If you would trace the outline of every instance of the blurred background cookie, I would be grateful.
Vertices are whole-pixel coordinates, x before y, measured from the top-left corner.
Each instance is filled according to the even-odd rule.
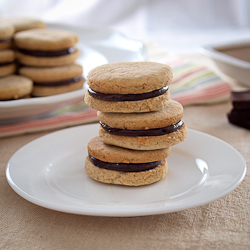
[[[33,80],[34,84],[34,87],[32,92],[32,96],[47,96],[59,94],[76,90],[81,89],[85,80],[82,76],[83,70],[82,66],[77,64],[70,64],[62,66],[54,67],[23,67],[19,69],[19,74],[27,77]]]
[[[69,64],[74,62],[79,56],[79,52],[75,45],[78,41],[78,35],[74,33],[67,31],[63,30],[43,29],[33,29],[16,33],[14,39],[15,45],[17,48],[17,58],[21,64],[32,66],[59,66]]]
[[[28,97],[31,93],[32,92],[33,84],[32,80],[26,77],[17,75],[11,75],[0,78],[0,100],[12,100],[17,99],[24,98]]]
[[[13,33],[14,35],[15,30],[14,26],[9,22],[3,21],[4,20],[0,20],[0,50],[4,49],[9,48],[11,47],[13,38]]]
[[[15,32],[24,31],[22,30],[36,29],[40,28],[42,29],[46,27],[46,24],[42,21],[38,19],[25,17],[11,17],[7,18],[2,19],[12,24],[15,28]]]
[[[12,74],[14,73],[16,68],[15,63],[15,52],[13,50],[9,49],[4,49],[6,50],[0,50],[0,77],[7,75]]]

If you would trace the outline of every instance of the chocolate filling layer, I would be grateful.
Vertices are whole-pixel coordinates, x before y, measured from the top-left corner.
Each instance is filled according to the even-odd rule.
[[[129,101],[137,101],[151,98],[156,97],[162,95],[167,92],[168,88],[168,86],[163,87],[163,88],[149,92],[144,93],[140,94],[106,94],[98,92],[95,91],[89,88],[88,91],[91,96],[97,99],[114,102]]]
[[[137,172],[146,171],[154,168],[158,166],[161,162],[162,161],[158,161],[146,163],[114,163],[104,162],[95,158],[90,155],[89,154],[89,158],[92,163],[96,166],[100,168],[103,168],[108,170],[112,170],[126,172]]]
[[[14,62],[0,62],[0,66],[6,66],[12,64]]]
[[[18,51],[24,54],[39,57],[54,57],[61,56],[65,55],[70,54],[76,51],[77,50],[73,47],[71,47],[66,49],[54,51],[46,51],[34,50],[18,49]]]
[[[152,129],[144,130],[133,130],[114,128],[110,127],[107,125],[100,122],[100,124],[102,127],[104,129],[109,133],[117,135],[130,136],[159,136],[172,133],[176,131],[183,125],[183,121],[181,119],[179,122],[173,125],[168,126],[161,128]]]
[[[0,42],[1,43],[8,42],[13,40],[13,37],[8,37],[10,38],[1,39]]]
[[[82,78],[82,76],[80,76],[70,79],[60,81],[50,82],[34,82],[34,85],[39,86],[49,87],[56,86],[67,85],[73,83],[74,83],[81,80]]]

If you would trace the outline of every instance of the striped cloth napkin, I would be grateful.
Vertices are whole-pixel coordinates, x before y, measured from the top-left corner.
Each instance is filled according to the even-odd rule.
[[[224,101],[230,99],[231,88],[230,84],[226,82],[216,75],[212,70],[205,66],[198,65],[188,60],[181,58],[177,58],[170,61],[165,61],[165,63],[172,67],[174,76],[171,84],[169,85],[170,87],[171,98],[179,102],[183,105],[200,104],[215,103]]]
[[[230,85],[219,77],[212,71],[208,67],[195,64],[192,62],[182,58],[175,58],[177,59],[165,60],[164,62],[173,68],[174,77],[170,87],[171,98],[179,102],[183,105],[215,103],[229,99],[231,91]],[[83,101],[71,107],[59,109],[53,112],[53,116],[49,115],[48,117],[40,119],[25,121],[20,123],[0,126],[0,137],[4,137],[14,135],[57,129],[89,123],[98,121],[96,111],[90,108]]]
[[[98,121],[97,116],[97,111],[90,108],[86,105],[84,101],[81,102],[72,106],[68,106],[58,109],[53,112],[48,114],[49,115],[44,118],[25,121],[18,123],[0,126],[0,138],[16,135],[31,133],[51,130],[56,129],[60,129],[68,127],[80,125],[94,122]]]

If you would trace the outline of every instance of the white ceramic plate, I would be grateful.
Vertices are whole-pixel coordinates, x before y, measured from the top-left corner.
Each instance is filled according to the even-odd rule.
[[[230,43],[226,43],[207,46],[200,48],[200,52],[206,56],[213,60],[220,70],[225,74],[233,78],[243,84],[249,87],[250,85],[250,62],[243,59],[249,57],[250,49],[250,41],[242,41],[240,42]],[[223,53],[223,50],[230,50],[230,53]]]
[[[83,66],[84,72],[83,76],[86,78],[87,75],[90,70],[95,67],[109,62],[126,61],[141,61],[145,60],[145,48],[142,42],[130,39],[121,34],[120,32],[108,29],[103,29],[87,27],[81,27],[69,26],[58,24],[51,24],[47,24],[47,28],[61,29],[73,31],[79,35],[79,43],[77,45],[81,52],[80,58],[76,61]],[[27,119],[33,119],[38,116],[40,117],[47,116],[47,113],[63,106],[76,103],[83,99],[84,94],[86,90],[86,84],[83,89],[63,94],[53,96],[7,101],[0,101],[0,125],[5,124],[23,121]]]
[[[46,135],[29,143],[16,152],[9,160],[6,170],[6,177],[11,187],[21,196],[31,202],[50,209],[71,213],[87,215],[124,217],[129,216],[139,216],[174,212],[206,204],[224,196],[236,188],[244,178],[246,171],[246,163],[242,156],[233,147],[221,140],[214,137],[194,130],[190,130],[186,141],[173,147],[171,154],[168,159],[169,171],[166,178],[156,183],[147,186],[137,187],[126,187],[100,183],[88,177],[84,170],[84,164],[87,153],[87,144],[94,136],[98,135],[99,124],[87,125],[66,129]]]

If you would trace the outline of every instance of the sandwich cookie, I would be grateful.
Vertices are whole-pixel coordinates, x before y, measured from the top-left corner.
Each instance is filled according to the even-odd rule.
[[[179,143],[185,140],[187,136],[187,128],[185,123],[182,119],[183,113],[183,108],[181,104],[173,100],[170,100],[168,106],[156,112],[142,113],[129,113],[125,114],[119,113],[107,113],[98,111],[97,114],[100,121],[100,125],[99,136],[104,143],[121,147],[137,150],[152,150],[170,147]]]
[[[74,46],[78,42],[78,38],[77,34],[67,31],[62,30],[44,29],[32,29],[30,30],[22,31],[15,34],[14,39],[15,45],[17,48],[17,58],[21,64],[32,66],[59,66],[69,64],[74,62],[79,56],[79,50]]]
[[[171,148],[162,149],[151,151],[136,151],[105,144],[101,141],[99,137],[97,136],[88,143],[88,155],[85,162],[85,171],[90,177],[98,181],[106,183],[133,186],[138,186],[150,184],[158,181],[162,179],[166,176],[168,169],[166,158],[170,155]]]
[[[14,51],[9,49],[4,49],[6,50],[0,50],[0,77],[7,75],[12,74],[15,72],[16,67],[14,62],[15,60],[15,53]]]
[[[4,21],[1,20],[0,23],[0,50],[4,49],[9,48],[12,46],[13,37],[14,31],[15,33],[15,29],[14,27],[11,23]]]
[[[15,32],[23,31],[24,30],[35,29],[42,28],[40,29],[46,28],[46,24],[42,21],[38,19],[25,17],[11,17],[2,19],[10,23],[14,26],[15,30]]]
[[[65,93],[83,88],[83,84],[85,80],[82,76],[83,70],[82,66],[77,64],[70,64],[62,66],[54,67],[23,67],[19,69],[19,74],[29,78],[33,80],[34,84],[32,95],[38,97],[44,96],[48,96]]]
[[[167,106],[170,96],[168,86],[171,82],[173,77],[172,70],[169,66],[163,64],[152,62],[119,62],[117,63],[112,63],[99,66],[91,70],[88,74],[87,81],[89,88],[85,95],[85,101],[87,105],[96,110],[107,112],[127,113],[157,111]]]
[[[1,101],[8,100],[12,100],[29,97],[32,91],[33,83],[31,79],[22,76],[16,75],[10,75],[0,78],[0,99]]]

